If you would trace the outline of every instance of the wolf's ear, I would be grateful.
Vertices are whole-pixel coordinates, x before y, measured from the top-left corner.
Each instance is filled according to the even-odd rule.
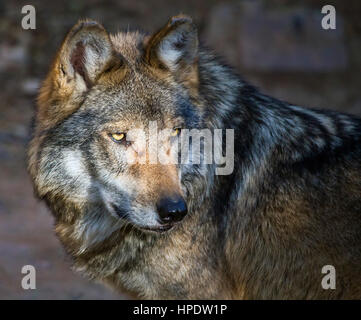
[[[53,70],[58,78],[59,84],[75,86],[78,90],[85,90],[92,86],[100,74],[108,68],[114,57],[114,50],[108,34],[102,25],[94,21],[86,20],[77,23],[70,31],[67,35],[58,53],[55,65]]]
[[[183,15],[179,15],[171,18],[166,25],[153,35],[146,44],[145,55],[146,62],[155,67],[168,70],[173,73],[190,72],[198,60],[198,37],[197,30],[190,17]]]
[[[112,43],[106,30],[98,23],[94,21],[84,20],[77,23],[70,31],[65,38],[56,56],[49,73],[40,90],[38,98],[38,116],[39,122],[44,126],[51,126],[76,110],[79,106],[84,97],[83,93],[87,91],[107,70],[119,68],[123,63],[122,57],[115,53]]]

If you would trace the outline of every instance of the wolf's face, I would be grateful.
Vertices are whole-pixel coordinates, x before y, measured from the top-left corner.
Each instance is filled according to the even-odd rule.
[[[174,93],[177,88],[167,87],[144,75],[128,69],[128,73],[118,86],[103,86],[92,90],[80,108],[51,132],[45,147],[49,144],[49,150],[58,154],[50,160],[59,169],[57,184],[64,183],[65,179],[69,179],[69,183],[76,185],[75,194],[71,197],[76,198],[78,194],[86,196],[87,203],[102,201],[111,216],[126,220],[142,228],[158,230],[165,230],[184,217],[187,212],[186,194],[181,185],[181,168],[178,164],[179,142],[181,129],[189,127],[190,121],[182,115],[187,109],[196,109],[187,98]],[[157,147],[156,153],[152,155],[152,147]],[[155,155],[163,159],[152,159]],[[194,119],[189,110],[189,116]]]
[[[201,107],[197,97],[197,56],[198,44],[195,27],[187,17],[175,17],[162,29],[149,39],[137,34],[121,35],[111,38],[99,24],[87,21],[79,23],[69,33],[60,49],[51,71],[41,90],[37,120],[37,129],[30,150],[30,170],[33,175],[39,195],[46,198],[50,203],[60,198],[73,203],[85,212],[100,208],[99,212],[117,220],[128,223],[145,230],[164,231],[169,229],[187,214],[187,192],[182,180],[190,166],[179,165],[179,142],[183,128],[196,128],[200,126]]]

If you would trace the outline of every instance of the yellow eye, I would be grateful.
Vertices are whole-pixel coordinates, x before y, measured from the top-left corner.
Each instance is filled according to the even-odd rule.
[[[125,138],[125,134],[123,133],[115,133],[111,134],[111,137],[114,141],[119,142]]]
[[[171,136],[174,137],[178,136],[180,134],[181,130],[182,129],[176,128],[172,130],[174,131],[171,132]]]

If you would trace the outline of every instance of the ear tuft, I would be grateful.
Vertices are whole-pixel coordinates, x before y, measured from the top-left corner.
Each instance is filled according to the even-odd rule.
[[[86,83],[87,87],[91,87],[91,82],[87,74],[87,72],[85,66],[85,48],[83,43],[79,41],[71,54],[70,58],[70,62],[75,72],[82,76],[84,80]]]

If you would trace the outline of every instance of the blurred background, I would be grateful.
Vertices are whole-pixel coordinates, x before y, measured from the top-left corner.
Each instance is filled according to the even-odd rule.
[[[25,160],[26,145],[30,137],[29,129],[35,106],[36,93],[53,57],[65,34],[78,19],[88,17],[98,20],[111,32],[138,29],[151,32],[163,25],[170,16],[180,13],[191,14],[199,28],[201,41],[221,55],[249,81],[266,93],[299,105],[336,110],[361,115],[361,0],[340,1],[296,0],[240,0],[230,1],[208,0],[185,0],[181,1],[159,0],[107,0],[31,1],[0,0],[0,236],[0,299],[120,299],[126,297],[117,295],[98,284],[90,283],[70,271],[70,264],[52,230],[52,218],[45,206],[34,198],[31,183],[26,171]],[[35,266],[37,273],[37,290],[23,290],[21,286],[21,267],[29,264]],[[336,30],[323,30],[321,26],[321,9],[326,3],[336,7]],[[21,8],[29,3],[36,8],[36,30],[23,30],[21,26]]]

